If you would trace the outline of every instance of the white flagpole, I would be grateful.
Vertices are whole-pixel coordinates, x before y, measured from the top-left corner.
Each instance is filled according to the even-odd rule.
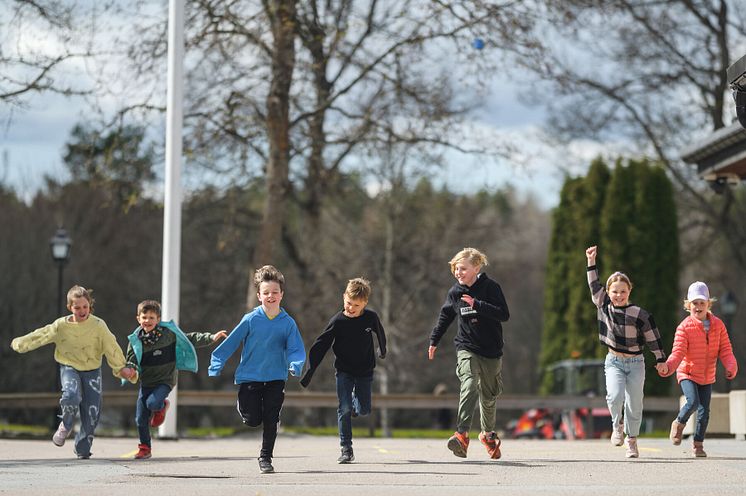
[[[181,179],[183,99],[184,15],[184,0],[169,0],[168,45],[167,110],[165,164],[165,182],[162,281],[162,319],[179,321],[180,299],[181,206],[182,198]],[[171,404],[165,420],[158,432],[160,438],[177,438],[177,422],[178,390],[174,387],[169,397]]]

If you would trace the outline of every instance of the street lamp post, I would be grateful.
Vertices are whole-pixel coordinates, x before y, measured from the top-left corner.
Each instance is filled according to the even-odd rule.
[[[57,317],[61,317],[63,310],[63,303],[64,299],[63,292],[63,274],[64,266],[69,259],[72,241],[64,228],[60,227],[49,241],[52,260],[58,264],[58,292]]]
[[[59,227],[49,242],[52,258],[58,267],[57,313],[56,318],[62,316],[64,306],[63,279],[63,274],[64,266],[69,259],[72,241],[64,228]],[[56,389],[60,384],[60,372],[59,365],[55,364],[56,371],[54,388]],[[57,411],[55,408],[53,420],[52,428],[56,430],[59,420],[57,416]]]
[[[723,321],[730,337],[734,334],[731,328],[733,320],[738,308],[738,302],[735,297],[735,296],[730,290],[726,290],[719,300],[720,308],[722,313]],[[726,392],[730,392],[731,387],[730,382],[726,380]]]

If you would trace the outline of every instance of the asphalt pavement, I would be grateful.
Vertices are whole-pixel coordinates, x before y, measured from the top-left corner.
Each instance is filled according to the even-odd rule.
[[[708,458],[696,459],[691,456],[690,440],[675,448],[667,439],[639,439],[640,459],[625,459],[624,447],[614,447],[606,440],[576,441],[547,441],[503,440],[501,460],[490,460],[478,441],[472,443],[466,459],[455,458],[448,449],[444,439],[397,439],[363,438],[354,440],[355,462],[348,465],[338,465],[338,438],[280,434],[276,443],[273,474],[260,474],[256,460],[261,440],[257,435],[213,440],[153,440],[153,458],[146,460],[133,460],[137,439],[97,438],[93,446],[93,458],[79,461],[72,452],[72,441],[58,449],[50,441],[0,440],[0,494],[23,495],[139,496],[238,495],[262,496],[267,495],[425,496],[487,494],[504,495],[668,495],[725,496],[746,494],[746,442],[732,439],[712,439],[705,442]]]

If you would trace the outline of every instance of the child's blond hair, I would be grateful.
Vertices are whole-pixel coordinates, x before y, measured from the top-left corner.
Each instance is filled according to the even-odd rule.
[[[606,285],[606,290],[608,291],[612,283],[617,282],[624,282],[628,287],[630,291],[633,287],[631,281],[627,275],[619,271],[618,271],[611,274],[607,280]]]
[[[452,273],[455,273],[455,267],[457,263],[463,260],[468,260],[472,265],[480,267],[480,268],[488,265],[487,257],[482,252],[477,249],[469,247],[465,247],[455,255],[449,262],[450,268]]]
[[[361,277],[357,277],[349,280],[345,290],[344,295],[353,300],[363,300],[367,302],[371,293],[370,281]]]

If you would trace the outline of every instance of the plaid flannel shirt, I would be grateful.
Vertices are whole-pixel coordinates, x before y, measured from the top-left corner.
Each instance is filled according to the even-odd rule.
[[[604,286],[600,283],[596,266],[587,266],[587,277],[592,299],[597,308],[597,312],[599,339],[603,344],[615,351],[627,354],[642,354],[643,348],[646,343],[658,362],[666,362],[666,356],[662,349],[660,334],[656,326],[652,315],[637,305],[629,305],[621,307],[616,307],[612,304]]]

